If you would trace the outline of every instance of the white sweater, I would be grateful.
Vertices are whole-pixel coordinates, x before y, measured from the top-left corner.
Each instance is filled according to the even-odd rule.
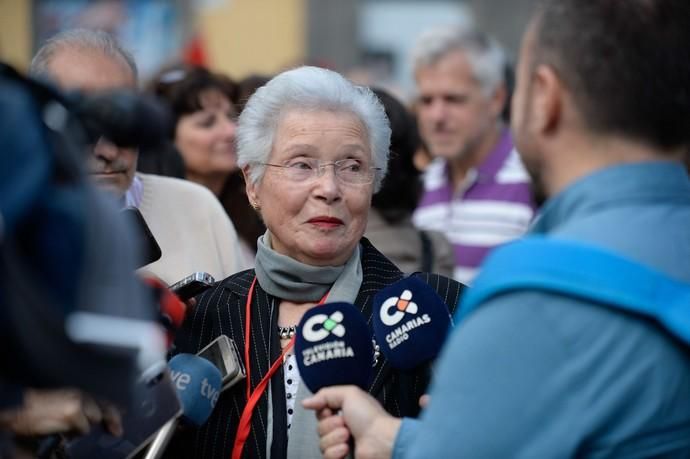
[[[146,174],[137,174],[143,185],[143,192],[139,209],[161,249],[162,258],[140,269],[152,273],[168,284],[172,284],[197,271],[209,272],[217,281],[223,279],[236,272],[249,268],[251,264],[242,254],[235,228],[216,197],[205,187],[185,180]]]

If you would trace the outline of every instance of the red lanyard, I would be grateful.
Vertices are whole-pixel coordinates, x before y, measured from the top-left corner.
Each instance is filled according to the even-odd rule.
[[[272,376],[276,373],[288,351],[292,349],[295,340],[294,336],[282,351],[280,356],[274,361],[266,375],[262,379],[257,386],[253,393],[251,390],[250,340],[251,318],[251,303],[256,281],[256,276],[250,287],[245,307],[246,313],[245,340],[245,351],[244,355],[246,374],[246,387],[247,403],[241,415],[232,453],[232,459],[240,459],[242,454],[244,445],[249,435],[251,427],[251,421],[254,410],[265,390]],[[320,305],[324,303],[329,293],[326,293],[317,304]]]

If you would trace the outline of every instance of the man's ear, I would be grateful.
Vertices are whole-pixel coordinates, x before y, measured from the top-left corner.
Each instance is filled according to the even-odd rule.
[[[553,68],[545,65],[539,65],[535,70],[532,77],[532,106],[533,112],[530,118],[533,124],[532,129],[543,134],[548,134],[552,133],[559,128],[563,118],[563,106],[564,88],[561,81]]]

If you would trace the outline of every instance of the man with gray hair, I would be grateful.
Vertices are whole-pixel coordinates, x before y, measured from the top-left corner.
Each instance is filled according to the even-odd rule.
[[[101,137],[94,146],[88,160],[89,173],[96,183],[113,194],[125,206],[135,207],[139,209],[161,249],[162,258],[142,268],[170,285],[196,271],[205,271],[220,280],[249,266],[240,253],[235,228],[214,196],[206,188],[184,180],[136,173],[138,151],[134,148],[123,148]],[[121,89],[137,89],[137,70],[134,58],[110,35],[102,31],[83,29],[72,29],[50,38],[39,50],[31,63],[30,73],[33,77],[50,79],[63,89],[93,92]]]
[[[471,282],[481,261],[493,247],[522,235],[526,230],[535,210],[527,174],[513,146],[511,137],[501,118],[507,99],[505,80],[506,61],[502,49],[493,39],[477,31],[453,27],[438,27],[421,34],[413,52],[414,72],[418,95],[416,106],[420,134],[428,150],[435,159],[427,168],[424,179],[425,192],[414,215],[414,222],[419,228],[442,231],[453,244],[456,263],[454,277],[465,284]]]

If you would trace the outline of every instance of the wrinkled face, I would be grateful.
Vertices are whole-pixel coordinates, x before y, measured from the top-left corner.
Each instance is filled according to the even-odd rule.
[[[497,96],[485,94],[479,82],[475,79],[469,62],[463,51],[451,51],[431,65],[417,69],[415,76],[418,93],[417,110],[420,133],[431,154],[436,157],[442,157],[450,160],[465,158],[472,155],[488,134],[497,121],[504,101],[495,100]]]
[[[125,88],[136,89],[136,82],[133,74],[127,63],[122,59],[108,56],[96,50],[80,48],[58,50],[52,58],[48,66],[48,71],[50,75],[60,87],[67,90],[80,90],[86,92],[93,92]],[[93,148],[88,163],[88,169],[96,184],[119,197],[123,196],[131,184],[136,170],[138,151],[132,148],[120,148],[102,137]]]
[[[181,117],[178,122],[175,135],[175,144],[183,157],[187,171],[190,176],[205,176],[230,173],[237,168],[237,160],[235,148],[236,114],[234,106],[226,96],[216,89],[209,89],[200,94],[199,99],[202,109],[196,112]]]
[[[291,181],[281,168],[267,166],[263,177],[254,185],[248,179],[247,190],[249,199],[260,206],[262,217],[272,236],[272,245],[274,250],[304,263],[316,266],[335,266],[344,264],[351,256],[365,230],[373,191],[373,184],[346,184],[336,177],[333,166],[325,166],[322,175],[303,182]],[[348,159],[359,160],[363,167],[372,167],[372,155],[366,130],[358,119],[352,115],[327,111],[306,112],[302,111],[290,111],[283,115],[276,131],[272,150],[268,162],[279,165],[299,163],[300,159],[311,158],[326,162]]]
[[[546,195],[543,183],[541,162],[536,132],[534,132],[531,122],[535,115],[534,110],[537,105],[533,103],[532,99],[534,95],[532,89],[533,48],[536,34],[535,24],[532,24],[525,33],[521,47],[516,75],[516,85],[511,108],[511,129],[513,134],[515,145],[532,180],[533,193],[537,202],[542,202],[546,199]]]

